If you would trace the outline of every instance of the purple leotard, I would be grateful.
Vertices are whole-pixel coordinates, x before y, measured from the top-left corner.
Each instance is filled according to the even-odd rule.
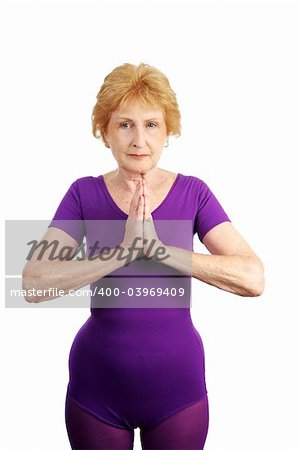
[[[116,427],[132,430],[137,427],[149,430],[173,414],[201,400],[207,393],[205,378],[205,361],[203,344],[200,336],[192,322],[189,308],[91,308],[91,315],[75,336],[70,352],[69,361],[69,380],[67,393],[79,406],[103,421]],[[178,174],[163,202],[152,212],[153,220],[191,220],[193,225],[192,243],[196,232],[201,242],[207,232],[218,224],[230,220],[220,204],[205,182],[196,177]],[[109,192],[102,175],[95,177],[83,177],[72,183],[62,200],[50,225],[57,226],[55,220],[83,220],[126,220],[128,216],[116,205]],[[65,226],[65,230],[81,243],[83,238],[84,230]]]

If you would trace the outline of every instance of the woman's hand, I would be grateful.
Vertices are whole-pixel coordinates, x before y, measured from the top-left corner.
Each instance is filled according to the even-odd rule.
[[[144,199],[144,211],[143,234],[143,247],[145,255],[150,258],[156,254],[158,248],[164,248],[164,245],[158,236],[154,225],[154,221],[149,208],[149,194],[146,180],[142,178],[142,187]]]
[[[130,205],[129,215],[125,227],[125,234],[121,246],[127,249],[131,247],[139,248],[134,251],[134,259],[138,256],[142,255],[142,251],[140,249],[143,249],[143,253],[148,258],[154,257],[159,247],[163,249],[164,245],[159,238],[156,232],[153,219],[149,209],[149,195],[146,180],[143,179],[137,183],[135,192]]]
[[[136,186],[135,192],[131,201],[129,213],[125,226],[125,234],[121,246],[127,249],[131,247],[137,247],[142,249],[143,245],[143,232],[144,200],[142,193],[142,185],[140,181],[139,181]],[[135,250],[133,260],[140,254],[140,250]]]

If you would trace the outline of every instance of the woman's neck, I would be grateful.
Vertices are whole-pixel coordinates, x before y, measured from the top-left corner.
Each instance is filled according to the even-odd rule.
[[[135,191],[135,187],[139,180],[144,178],[147,182],[147,185],[149,190],[153,189],[154,190],[161,181],[161,177],[163,176],[163,170],[157,167],[155,167],[146,173],[130,172],[124,169],[120,168],[116,169],[115,171],[111,172],[110,181],[115,185],[119,187],[123,192],[125,191],[130,192]]]

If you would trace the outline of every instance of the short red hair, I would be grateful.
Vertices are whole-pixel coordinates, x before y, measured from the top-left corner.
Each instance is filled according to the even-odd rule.
[[[104,136],[112,113],[120,107],[133,101],[140,101],[145,107],[162,109],[168,135],[180,136],[181,132],[180,118],[181,118],[176,98],[176,95],[172,89],[166,76],[156,68],[143,63],[136,65],[126,63],[117,67],[110,73],[106,76],[100,90],[97,95],[97,101],[92,112],[92,133],[96,138],[100,138],[105,142]]]

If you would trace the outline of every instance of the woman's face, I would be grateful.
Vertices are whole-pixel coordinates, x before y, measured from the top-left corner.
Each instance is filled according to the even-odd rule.
[[[167,138],[167,130],[162,109],[145,109],[139,102],[135,102],[125,107],[122,107],[112,113],[108,126],[105,138],[110,147],[114,157],[120,167],[130,172],[137,173],[146,173],[157,166]],[[145,155],[143,156],[131,156],[133,155]]]

